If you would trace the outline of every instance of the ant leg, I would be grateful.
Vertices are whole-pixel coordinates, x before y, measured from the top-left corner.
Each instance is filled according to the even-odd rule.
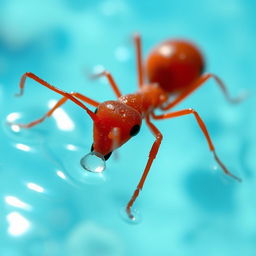
[[[93,121],[95,121],[97,120],[97,116],[81,102],[76,98],[78,98],[81,100],[86,102],[94,106],[98,106],[99,103],[91,99],[90,99],[83,95],[78,93],[68,93],[53,86],[48,83],[35,75],[35,74],[28,72],[22,75],[20,82],[20,92],[16,95],[19,96],[23,95],[24,91],[25,82],[27,77],[31,78],[32,79],[51,90],[59,94],[72,101],[82,108],[86,111]],[[65,103],[64,99],[63,100]]]
[[[213,78],[217,84],[219,86],[225,97],[228,102],[233,104],[238,103],[244,99],[246,95],[240,95],[240,96],[236,98],[232,98],[228,92],[227,88],[221,79],[217,76],[209,73],[210,74],[204,74],[190,86],[187,90],[183,91],[180,95],[178,95],[176,99],[165,106],[160,108],[163,110],[169,110],[169,109],[174,107],[175,106],[187,97],[206,82],[207,81],[211,78]]]
[[[68,99],[67,97],[63,97],[55,104],[53,108],[52,108],[44,115],[40,118],[27,124],[15,124],[22,128],[30,128],[42,122],[47,118],[51,116],[55,110],[65,103]],[[96,102],[79,93],[72,92],[71,95],[89,104],[89,103],[94,103]],[[99,105],[90,104],[96,107]],[[93,102],[90,102],[91,101]]]
[[[235,179],[240,182],[242,181],[240,178],[231,173],[221,161],[217,155],[215,151],[215,149],[208,132],[206,126],[203,121],[199,115],[195,110],[191,109],[183,109],[185,110],[176,111],[171,113],[167,113],[162,115],[156,115],[153,113],[152,112],[152,117],[157,120],[161,120],[171,118],[179,117],[184,115],[193,114],[205,137],[208,143],[209,148],[213,153],[214,157],[216,161],[222,169],[225,174]]]
[[[40,118],[29,123],[25,124],[16,123],[14,124],[18,126],[18,127],[25,128],[30,128],[44,121],[46,118],[51,116],[54,111],[68,100],[68,98],[64,97],[62,98],[55,104],[53,108],[48,111],[47,113]],[[10,124],[12,124],[11,122]]]
[[[131,208],[133,205],[143,187],[144,183],[149,172],[152,164],[157,154],[163,137],[160,131],[156,128],[154,124],[150,122],[149,116],[146,116],[146,122],[149,127],[153,133],[156,139],[152,146],[149,154],[149,158],[148,160],[142,176],[138,185],[137,186],[136,190],[134,192],[132,197],[128,203],[126,207],[126,211],[130,219],[134,219],[134,217],[131,212]]]
[[[97,107],[98,107],[99,103],[96,101],[91,99],[80,93],[76,92],[71,92],[70,95],[74,96],[74,97],[79,99],[84,102],[92,106]]]
[[[111,74],[107,71],[103,71],[103,72],[96,74],[94,74],[90,77],[93,78],[97,78],[105,76],[107,79],[113,90],[117,97],[118,98],[122,96],[121,92],[120,91]]]
[[[142,87],[144,83],[144,72],[142,60],[142,55],[141,42],[141,38],[139,34],[137,32],[134,36],[134,41],[136,53],[136,61],[137,67],[138,83],[139,87]]]

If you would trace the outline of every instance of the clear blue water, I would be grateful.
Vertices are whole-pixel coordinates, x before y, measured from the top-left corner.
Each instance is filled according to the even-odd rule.
[[[92,256],[163,255],[254,256],[256,249],[256,201],[254,197],[256,185],[255,171],[256,137],[255,100],[256,68],[255,55],[256,35],[255,2],[247,0],[167,1],[131,1],[116,0],[98,1],[65,0],[37,1],[33,0],[15,1],[1,1],[0,2],[0,111],[1,125],[0,142],[0,256],[36,256],[81,255]],[[191,39],[202,48],[208,64],[206,70],[219,75],[226,83],[232,95],[237,95],[242,91],[250,91],[250,97],[240,105],[228,105],[212,80],[205,85],[176,109],[192,107],[198,111],[206,123],[220,157],[230,169],[244,181],[240,184],[224,176],[214,161],[200,130],[191,116],[155,123],[164,135],[163,143],[141,194],[135,205],[139,218],[138,224],[130,224],[124,217],[123,208],[132,194],[141,176],[154,137],[144,125],[140,134],[120,149],[117,156],[108,159],[106,172],[100,177],[81,177],[80,158],[90,151],[92,140],[92,123],[85,113],[72,103],[68,103],[51,118],[33,129],[18,131],[6,125],[6,120],[15,119],[20,122],[27,122],[41,116],[60,97],[29,79],[23,98],[17,98],[13,96],[18,90],[19,79],[24,72],[33,72],[45,80],[67,91],[78,91],[98,101],[115,98],[105,81],[89,81],[85,74],[102,66],[111,71],[123,93],[136,91],[136,79],[134,53],[131,36],[136,30],[142,34],[144,57],[156,43],[168,38],[179,37]]]

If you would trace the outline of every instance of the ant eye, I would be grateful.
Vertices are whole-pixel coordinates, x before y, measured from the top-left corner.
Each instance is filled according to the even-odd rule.
[[[108,160],[112,153],[111,151],[110,153],[109,153],[105,155],[104,154],[104,159],[107,160]]]
[[[140,130],[140,126],[138,125],[134,125],[136,126],[133,126],[130,132],[130,135],[133,136],[137,135]]]
[[[91,152],[94,151],[94,145],[92,143],[91,148]]]
[[[96,108],[94,112],[96,114],[98,110],[98,108]]]

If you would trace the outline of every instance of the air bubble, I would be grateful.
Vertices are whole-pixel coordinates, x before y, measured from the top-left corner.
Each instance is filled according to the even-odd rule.
[[[105,161],[104,157],[100,153],[94,152],[90,152],[81,159],[80,163],[83,168],[88,171],[95,173],[101,173],[105,170],[106,164],[105,166]]]

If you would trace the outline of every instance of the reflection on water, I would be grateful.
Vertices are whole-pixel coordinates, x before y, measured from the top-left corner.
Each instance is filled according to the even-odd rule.
[[[59,170],[58,169],[56,173],[60,178],[65,179],[66,179],[66,178],[65,174],[61,171]]]
[[[21,208],[25,210],[31,210],[32,207],[26,203],[22,201],[18,198],[13,196],[5,196],[5,202],[10,205],[16,207]]]
[[[70,131],[74,130],[74,126],[75,126],[72,120],[62,108],[58,108],[53,112],[52,116],[55,120],[58,128],[61,130],[66,131]],[[48,106],[50,107],[48,108],[53,108],[57,102],[58,101],[50,100]]]
[[[8,214],[6,218],[9,225],[8,229],[8,233],[13,236],[18,236],[22,235],[29,230],[29,229],[31,225],[29,221],[19,213],[17,212],[12,212]]]
[[[22,150],[27,152],[31,150],[31,147],[27,145],[20,143],[18,143],[15,145],[17,149]]]
[[[46,190],[44,188],[37,184],[30,182],[28,184],[27,182],[27,187],[30,189],[39,193],[42,193]]]

